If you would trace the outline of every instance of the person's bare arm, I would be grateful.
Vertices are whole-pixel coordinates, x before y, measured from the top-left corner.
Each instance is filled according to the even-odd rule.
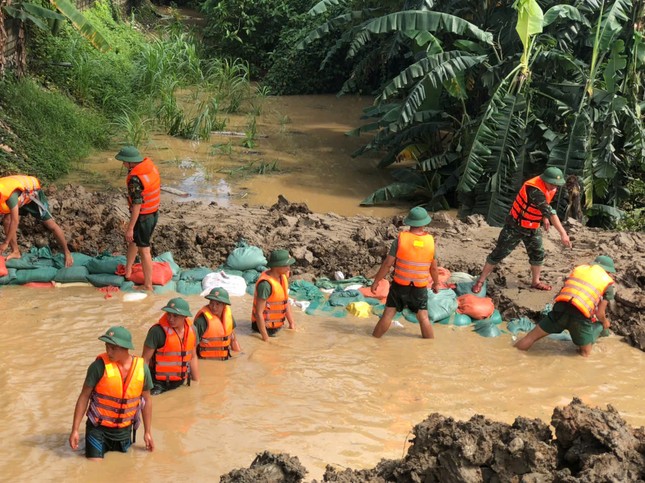
[[[434,292],[437,293],[439,290],[439,284],[440,286],[438,268],[438,263],[436,259],[433,259],[430,269],[430,273],[433,281],[433,285],[432,287]]]
[[[144,345],[143,347],[142,356],[146,365],[150,365],[150,362],[154,354],[156,349]]]
[[[266,328],[266,324],[264,318],[264,310],[266,306],[267,299],[257,298],[257,302],[255,307],[256,315],[256,324],[261,336],[263,341],[268,341],[269,337]]]
[[[151,432],[152,428],[152,398],[149,391],[142,391],[142,402],[143,406],[142,411],[142,416],[144,428],[144,440],[147,450],[154,451],[154,443]]]
[[[606,309],[608,305],[608,301],[604,299],[599,303],[596,315],[597,319],[602,323],[604,329],[608,329],[610,326],[610,322],[606,315]]]
[[[81,392],[77,400],[74,411],[72,428],[70,433],[69,440],[70,447],[74,450],[78,449],[79,437],[79,428],[84,415],[86,413],[93,388],[83,385]]]
[[[295,329],[295,323],[292,312],[291,307],[291,305],[287,301],[286,308],[286,318],[290,329]]]
[[[371,285],[371,289],[372,293],[375,293],[381,280],[387,275],[397,259],[393,256],[388,254],[384,260],[383,260],[382,264],[374,278],[373,284]]]
[[[566,247],[572,248],[572,245],[568,235],[562,225],[557,215],[558,214],[552,214],[550,217],[551,224],[553,225],[560,235],[562,244]]]
[[[191,381],[193,381],[198,382],[200,374],[199,373],[199,368],[198,359],[196,351],[196,348],[193,348],[192,352],[192,356],[190,362],[189,361],[190,369],[190,375]]]

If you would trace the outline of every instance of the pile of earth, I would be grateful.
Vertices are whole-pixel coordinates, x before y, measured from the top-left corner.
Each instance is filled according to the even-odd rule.
[[[338,470],[328,465],[322,481],[345,483],[374,482],[558,482],[566,483],[587,482],[643,481],[645,477],[645,433],[643,428],[635,429],[628,426],[611,405],[605,410],[589,407],[575,398],[568,406],[554,409],[550,427],[539,419],[517,418],[512,425],[492,421],[477,414],[468,421],[459,421],[434,413],[413,428],[412,444],[404,458],[397,460],[383,460],[372,469],[358,470]],[[221,483],[244,483],[273,482],[295,483],[304,481],[307,471],[296,458],[285,454],[275,455],[265,451],[257,457],[248,469],[236,469],[221,477]]]
[[[182,267],[216,267],[222,264],[240,240],[259,247],[266,253],[276,248],[287,248],[297,261],[292,270],[292,276],[311,280],[317,277],[331,277],[339,270],[347,277],[358,275],[373,276],[403,223],[403,216],[383,219],[362,216],[342,217],[332,213],[322,214],[312,212],[304,203],[291,203],[282,197],[270,208],[231,205],[227,207],[191,202],[177,202],[178,198],[169,195],[162,199],[159,224],[153,237],[153,256],[169,250]],[[574,249],[563,248],[554,229],[544,235],[544,244],[547,255],[542,278],[555,287],[549,292],[529,289],[530,273],[525,250],[520,246],[498,267],[489,279],[488,293],[506,320],[525,315],[537,321],[540,312],[552,299],[565,277],[575,265],[587,263],[600,254],[612,255],[616,264],[617,300],[609,306],[612,330],[640,349],[645,351],[645,255],[639,251],[645,244],[645,233],[614,232],[585,227],[570,219],[566,224]],[[124,193],[90,192],[79,186],[66,186],[58,191],[53,187],[47,190],[53,216],[65,231],[71,250],[91,254],[125,252],[124,228],[129,217]],[[436,238],[438,263],[448,269],[478,275],[486,257],[494,245],[500,229],[488,226],[481,217],[475,216],[461,221],[443,212],[435,214],[429,230]],[[51,243],[55,248],[55,241],[42,226],[29,217],[23,217],[20,226],[19,240],[23,247]]]

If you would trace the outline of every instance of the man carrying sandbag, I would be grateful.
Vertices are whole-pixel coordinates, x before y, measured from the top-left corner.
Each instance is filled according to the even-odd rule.
[[[567,328],[573,342],[578,348],[578,352],[585,357],[590,355],[593,346],[603,329],[609,329],[610,322],[606,315],[606,308],[609,301],[615,298],[615,288],[614,281],[608,273],[616,273],[613,259],[607,256],[598,256],[592,263],[575,267],[566,279],[564,285],[556,297],[552,310],[544,316],[537,326],[515,344],[518,349],[527,351],[538,340],[550,334],[560,333]]]
[[[150,158],[144,158],[134,146],[124,146],[114,158],[123,162],[128,171],[126,182],[128,193],[128,202],[130,213],[130,219],[126,229],[125,237],[128,244],[124,278],[130,279],[133,265],[138,252],[140,258],[144,277],[143,290],[153,291],[152,281],[153,267],[150,244],[152,234],[158,221],[158,210],[160,202],[160,191],[161,187],[159,171]]]
[[[3,226],[6,240],[0,246],[0,257],[10,245],[11,252],[6,259],[20,258],[21,254],[17,240],[17,232],[20,216],[30,214],[36,218],[53,234],[64,253],[66,267],[72,267],[73,259],[62,230],[53,218],[49,209],[48,200],[41,188],[40,180],[32,176],[22,175],[16,175],[0,178],[0,215],[3,215]]]
[[[420,326],[422,338],[434,338],[433,328],[429,320],[427,311],[428,295],[427,289],[429,273],[433,281],[433,289],[436,293],[440,286],[437,262],[435,256],[435,249],[434,238],[426,232],[425,228],[432,220],[425,209],[421,207],[416,207],[411,209],[403,223],[410,227],[409,231],[400,232],[397,239],[393,242],[389,252],[376,275],[370,290],[375,294],[379,284],[394,266],[393,280],[386,300],[384,312],[373,330],[372,336],[379,338],[388,331],[395,313],[402,311],[406,306],[415,313]]]

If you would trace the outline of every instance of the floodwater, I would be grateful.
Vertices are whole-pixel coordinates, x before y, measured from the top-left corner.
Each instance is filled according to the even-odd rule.
[[[249,465],[259,451],[287,452],[298,457],[310,472],[308,478],[321,478],[327,463],[337,467],[371,468],[382,458],[400,458],[409,446],[410,429],[433,411],[464,420],[478,413],[510,424],[518,414],[549,421],[554,406],[567,404],[574,395],[593,406],[613,405],[632,426],[645,425],[645,388],[641,382],[645,364],[642,353],[621,342],[619,337],[602,338],[589,360],[577,356],[571,343],[542,340],[527,354],[513,349],[510,334],[487,340],[465,327],[435,326],[436,340],[421,340],[417,325],[402,321],[403,328],[393,327],[380,341],[369,336],[377,319],[311,317],[295,309],[297,331],[284,330],[267,344],[251,333],[249,317],[251,296],[231,298],[243,352],[230,362],[200,361],[201,382],[153,398],[153,435],[157,451],[148,454],[142,445],[142,434],[128,454],[109,453],[102,463],[89,462],[67,445],[74,407],[88,365],[105,347],[97,338],[111,325],[121,324],[131,329],[139,355],[149,325],[156,321],[167,298],[157,294],[138,302],[124,302],[120,294],[106,300],[95,288],[31,289],[23,287],[3,287],[0,293],[1,328],[0,351],[2,406],[0,410],[0,473],[4,481],[175,481],[180,475],[184,481],[218,481],[220,474]],[[206,301],[198,296],[188,296],[193,313]]]
[[[267,97],[257,120],[257,134],[252,147],[243,147],[244,137],[214,134],[209,141],[196,142],[160,134],[153,134],[147,146],[140,149],[144,155],[152,158],[160,169],[163,184],[190,194],[188,198],[176,197],[176,201],[201,200],[226,206],[230,203],[271,206],[281,194],[292,202],[305,202],[312,211],[320,213],[333,212],[342,215],[390,216],[406,210],[401,206],[360,207],[359,202],[376,190],[392,182],[389,171],[376,168],[379,158],[371,153],[352,159],[351,154],[369,141],[369,137],[348,137],[345,133],[366,122],[359,119],[372,98],[351,96],[339,98],[332,95]],[[103,189],[107,186],[124,187],[125,171],[120,162],[114,159],[118,146],[112,150],[96,153],[78,165],[70,175],[60,180],[58,184],[79,183],[91,188]],[[248,128],[249,118],[244,115],[227,115],[226,131],[243,134]]]

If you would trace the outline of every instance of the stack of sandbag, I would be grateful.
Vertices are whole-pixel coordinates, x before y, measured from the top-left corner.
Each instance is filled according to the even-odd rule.
[[[92,259],[91,256],[78,252],[72,252],[73,264],[71,267],[61,267],[54,278],[54,281],[61,284],[78,283],[87,283],[89,272],[87,265]]]
[[[179,279],[176,283],[176,291],[183,295],[199,295],[202,291],[202,281],[207,274],[212,273],[212,269],[207,267],[199,267],[191,269],[183,270],[180,272]]]
[[[124,275],[117,275],[118,265],[125,265],[126,261],[126,257],[122,255],[113,255],[109,253],[105,253],[93,258],[87,262],[86,266],[89,273],[87,280],[94,286],[99,288],[112,286],[115,287],[121,287],[126,281]]]
[[[448,318],[454,313],[457,308],[457,295],[453,289],[447,289],[439,290],[437,294],[430,288],[427,290],[428,294],[427,308],[430,321],[435,322]]]
[[[23,254],[22,257],[6,260],[7,276],[9,276],[9,269],[15,269],[7,283],[14,285],[39,284],[43,283],[52,284],[55,276],[59,269],[64,266],[64,256],[61,254],[53,256],[49,248],[50,247],[34,248],[28,252]]]
[[[168,292],[177,292],[177,282],[180,280],[181,268],[174,260],[174,258],[171,252],[165,252],[153,258],[153,262],[163,262],[167,263],[171,271],[171,277],[165,284],[155,284],[153,280],[153,292],[156,294],[164,294]]]
[[[241,296],[245,294],[247,290],[247,284],[244,278],[238,275],[231,275],[227,272],[222,270],[223,271],[210,272],[202,279],[200,294],[205,297],[213,288],[224,288],[228,292],[230,296]]]

